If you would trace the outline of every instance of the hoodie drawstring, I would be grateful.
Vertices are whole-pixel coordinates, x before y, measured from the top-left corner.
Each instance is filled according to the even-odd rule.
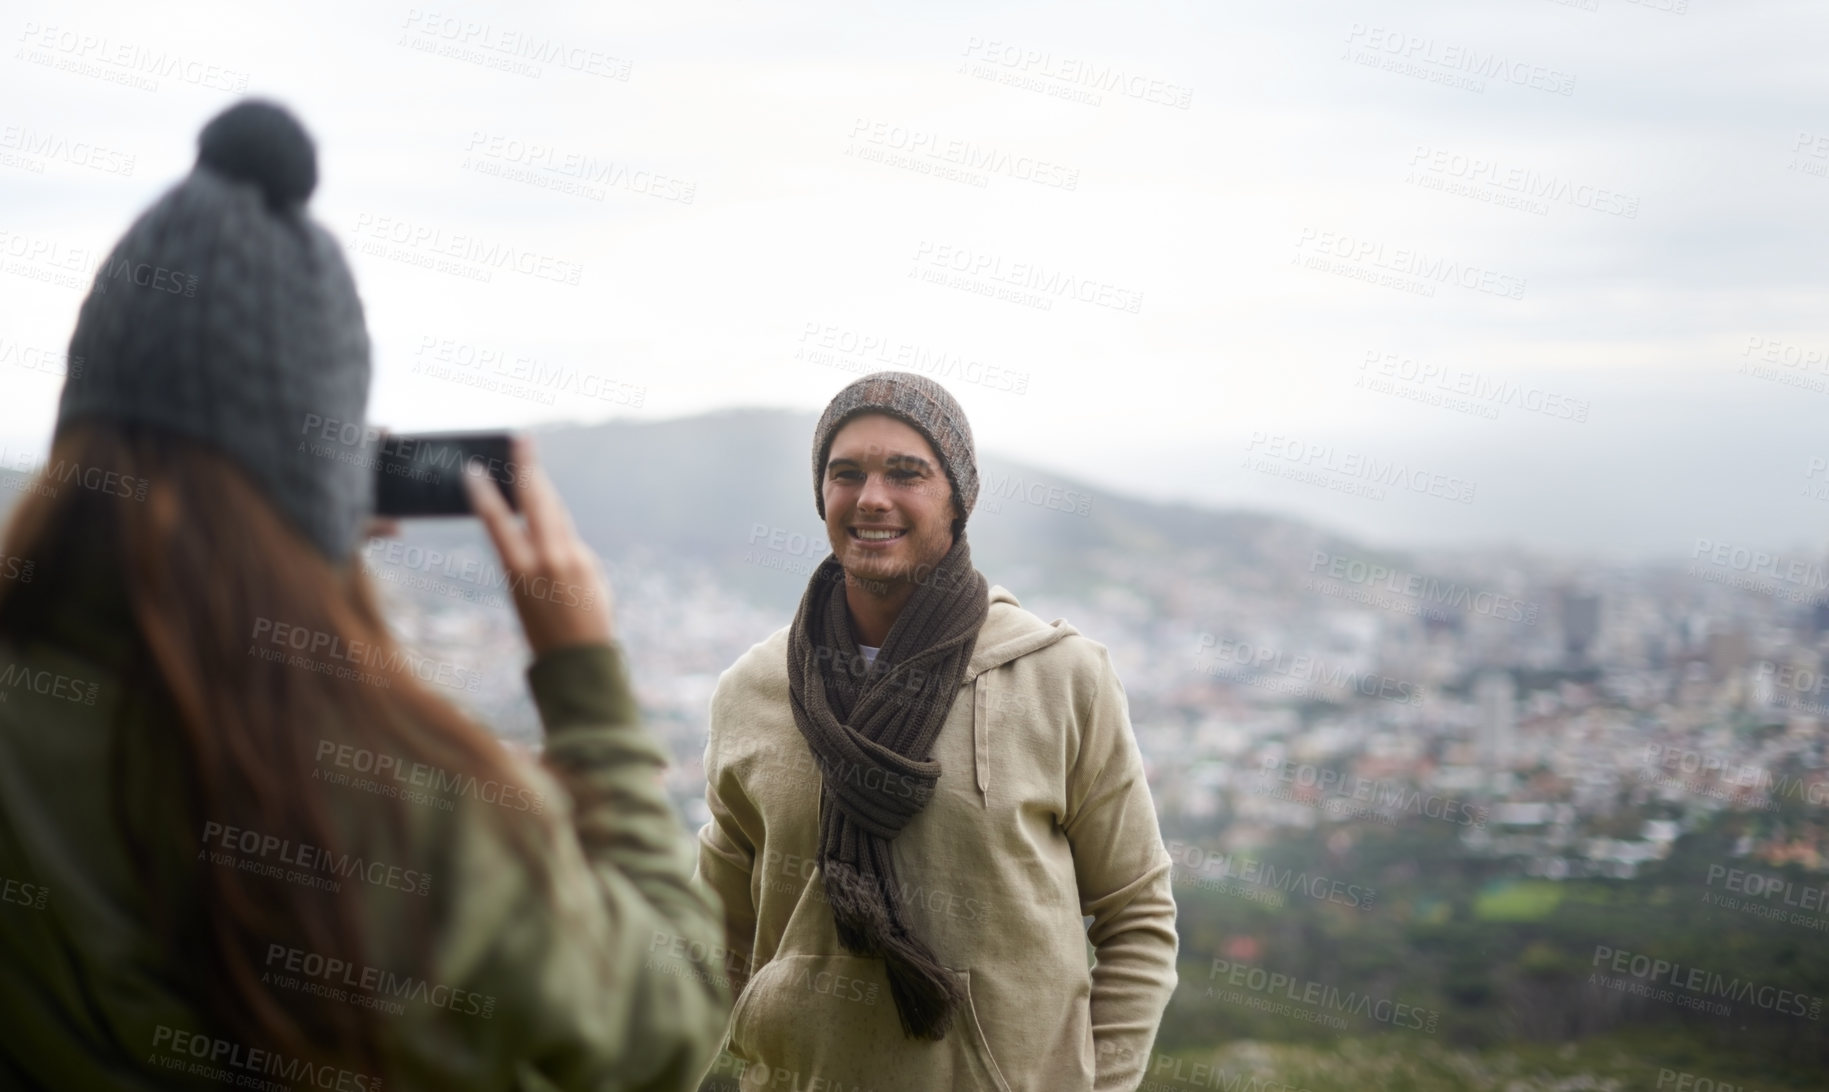
[[[974,709],[973,718],[974,760],[975,772],[982,805],[988,808],[988,792],[990,753],[988,727],[987,723],[991,672],[986,672],[977,676],[974,682]]]

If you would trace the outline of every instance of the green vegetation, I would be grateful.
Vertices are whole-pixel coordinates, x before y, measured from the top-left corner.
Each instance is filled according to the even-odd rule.
[[[1736,841],[1788,816],[1728,814],[1678,840],[1667,859],[1643,866],[1638,878],[1552,881],[1521,878],[1519,862],[1477,857],[1461,847],[1460,827],[1447,823],[1329,825],[1232,858],[1229,880],[1201,882],[1178,866],[1181,948],[1180,984],[1163,1022],[1156,1049],[1188,1063],[1223,1061],[1236,1076],[1266,1058],[1280,1081],[1315,1092],[1352,1088],[1655,1089],[1661,1068],[1753,1092],[1829,1086],[1829,905],[1822,904],[1825,875],[1734,856]],[[1759,898],[1728,891],[1728,869],[1753,871],[1793,885]],[[1211,1074],[1195,1083],[1186,1071],[1159,1087],[1253,1089]],[[1352,887],[1375,892],[1368,901],[1342,894]],[[1645,969],[1661,959],[1666,973]]]
[[[1456,1049],[1432,1042],[1413,1044],[1382,1038],[1341,1040],[1327,1047],[1243,1040],[1218,1049],[1156,1056],[1139,1092],[1165,1092],[1204,1088],[1232,1092],[1362,1092],[1373,1089],[1415,1092],[1671,1092],[1701,1088],[1716,1092],[1814,1092],[1824,1087],[1824,1077],[1787,1080],[1755,1056],[1693,1057],[1676,1037],[1661,1042],[1643,1037],[1604,1036],[1558,1045],[1523,1044],[1482,1051]]]
[[[1480,892],[1474,906],[1475,916],[1484,921],[1536,921],[1547,917],[1561,903],[1564,889],[1561,884],[1545,881],[1514,881],[1493,882]]]

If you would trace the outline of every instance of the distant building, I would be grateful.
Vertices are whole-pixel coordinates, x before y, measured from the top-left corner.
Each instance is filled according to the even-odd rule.
[[[1480,763],[1489,769],[1501,766],[1512,751],[1516,714],[1516,685],[1511,672],[1501,669],[1490,669],[1481,673],[1474,682],[1472,696],[1476,711],[1476,745]]]
[[[1594,593],[1564,589],[1561,596],[1561,610],[1564,650],[1570,664],[1586,663],[1590,647],[1599,633],[1600,613],[1600,597]]]
[[[1750,641],[1747,633],[1740,630],[1711,632],[1706,639],[1704,646],[1704,655],[1708,668],[1711,682],[1718,683],[1739,672],[1747,666],[1750,656]]]

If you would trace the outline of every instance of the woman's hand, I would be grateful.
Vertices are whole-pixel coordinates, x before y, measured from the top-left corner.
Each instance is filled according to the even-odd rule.
[[[400,527],[397,519],[374,516],[370,515],[366,521],[362,534],[364,540],[379,538],[400,538]]]
[[[610,643],[613,636],[610,589],[594,554],[578,535],[564,503],[533,457],[532,442],[516,435],[511,446],[514,481],[525,525],[516,518],[496,484],[478,468],[466,468],[466,486],[472,505],[494,543],[512,587],[514,602],[530,647],[536,656],[567,646]]]

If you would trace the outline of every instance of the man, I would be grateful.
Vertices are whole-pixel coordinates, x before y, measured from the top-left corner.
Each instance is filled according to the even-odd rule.
[[[793,623],[751,649],[721,677],[713,697],[705,762],[710,820],[700,832],[699,878],[722,898],[730,967],[742,992],[705,1088],[1114,1092],[1139,1085],[1159,1021],[1177,980],[1171,872],[1118,679],[1104,649],[1061,621],[1045,624],[973,569],[964,529],[979,489],[971,431],[960,407],[940,385],[914,373],[877,372],[844,388],[825,409],[812,442],[815,498],[834,552],[814,572]]]

